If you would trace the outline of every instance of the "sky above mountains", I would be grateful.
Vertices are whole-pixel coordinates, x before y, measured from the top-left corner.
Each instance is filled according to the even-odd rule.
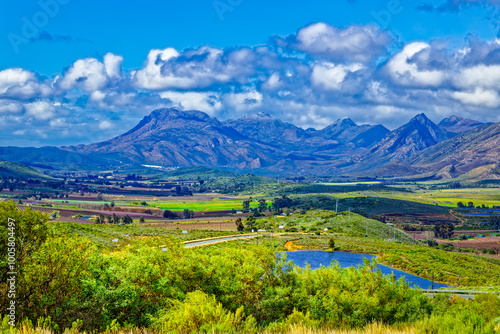
[[[453,114],[482,121],[500,121],[500,78],[499,1],[451,0],[435,1],[413,0],[265,1],[261,0],[161,1],[131,1],[109,2],[62,0],[0,2],[0,145],[36,146],[87,143],[105,140],[128,130],[153,109],[175,106],[185,109],[197,109],[223,120],[260,112],[264,112],[304,128],[313,127],[320,129],[343,117],[349,117],[358,123],[382,124],[391,129],[401,125],[422,111],[435,122]]]

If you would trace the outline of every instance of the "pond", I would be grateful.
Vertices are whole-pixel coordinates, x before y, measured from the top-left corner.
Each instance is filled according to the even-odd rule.
[[[365,258],[371,261],[376,256],[368,254],[364,254],[340,252],[318,251],[294,251],[292,252],[287,252],[287,259],[303,269],[308,263],[312,269],[316,269],[322,266],[329,266],[333,261],[337,261],[342,268],[353,266],[358,266],[363,265],[363,259]],[[378,264],[377,267],[383,274],[389,274],[393,273],[396,278],[396,280],[403,276],[410,286],[424,289],[448,287],[448,285],[431,281],[384,265]]]

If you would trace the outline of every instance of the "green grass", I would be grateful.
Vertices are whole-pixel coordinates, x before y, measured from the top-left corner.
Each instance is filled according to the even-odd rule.
[[[236,177],[239,175],[230,172],[215,170],[217,169],[211,169],[204,167],[189,167],[185,168],[180,168],[170,172],[165,173],[159,177],[163,180],[174,181],[196,181],[201,180],[208,181],[215,180],[223,178],[231,178]]]
[[[314,195],[309,194],[292,197],[292,206],[301,209],[308,209],[312,208],[319,209],[335,210],[338,201],[338,211],[346,211],[350,210],[368,216],[386,213],[404,213],[408,214],[421,213],[447,213],[448,209],[440,206],[432,205],[401,199],[387,198],[373,194],[369,197],[358,194],[356,197],[344,197],[341,195],[320,194]]]
[[[318,231],[323,232],[326,227],[328,234],[339,236],[341,235],[353,237],[365,237],[366,234],[370,238],[382,240],[395,238],[400,241],[406,243],[415,243],[414,239],[406,233],[376,220],[366,218],[357,214],[345,212],[340,212],[336,215],[334,211],[322,210],[316,210],[301,214],[295,214],[285,217],[267,217],[258,219],[256,223],[266,222],[275,225],[283,225],[286,229],[295,228],[299,231]]]
[[[3,177],[16,177],[14,178],[21,177],[27,178],[48,179],[53,179],[53,178],[38,171],[28,166],[22,164],[9,161],[0,161],[0,176]]]
[[[243,201],[225,200],[216,199],[211,201],[182,201],[163,202],[159,203],[151,202],[150,205],[158,207],[163,210],[180,211],[187,209],[194,211],[216,211],[231,210],[233,209],[237,211],[242,210]],[[258,202],[251,202],[250,205],[251,208],[255,208],[258,206]],[[272,202],[268,201],[268,206]]]
[[[471,201],[476,205],[500,206],[500,188],[464,188],[460,189],[449,189],[427,190],[415,190],[417,191],[403,193],[395,191],[385,190],[373,190],[338,193],[334,195],[340,198],[349,198],[361,196],[374,197],[379,197],[391,199],[410,201],[424,204],[428,204],[449,207],[456,207],[457,202],[467,203]]]
[[[379,181],[367,181],[361,182],[331,182],[317,183],[320,184],[325,185],[342,186],[346,186],[365,185],[372,185],[381,184],[381,182]]]

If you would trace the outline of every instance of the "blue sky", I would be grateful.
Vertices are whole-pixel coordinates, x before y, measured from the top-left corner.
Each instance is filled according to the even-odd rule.
[[[198,109],[221,119],[234,118],[262,111],[299,126],[321,128],[346,115],[359,123],[380,123],[390,128],[398,127],[417,113],[424,112],[435,121],[452,114],[487,121],[500,121],[498,110],[500,103],[500,44],[497,40],[499,1],[451,0],[437,1],[405,0],[271,1],[251,0],[167,1],[132,1],[23,0],[0,3],[0,145],[38,146],[45,145],[68,145],[103,140],[126,131],[154,108],[176,106],[187,109]]]

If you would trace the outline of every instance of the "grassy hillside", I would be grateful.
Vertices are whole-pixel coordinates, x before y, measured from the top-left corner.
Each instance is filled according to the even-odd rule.
[[[203,185],[203,189],[208,190],[214,190],[219,192],[235,194],[239,193],[248,188],[257,187],[277,182],[275,180],[251,174],[246,174],[240,176],[228,178],[223,178],[209,182]]]
[[[349,210],[367,216],[385,213],[405,213],[409,214],[418,213],[446,213],[449,209],[444,207],[397,199],[378,197],[349,197],[338,199],[338,211],[345,211]],[[329,195],[306,195],[293,198],[291,206],[300,209],[316,209],[335,210],[337,202],[337,198]]]
[[[278,183],[274,180],[266,178],[267,182],[257,182],[249,183],[244,187],[228,187],[225,192],[234,194],[247,195],[278,196],[296,194],[314,194],[337,193],[351,192],[370,191],[391,191],[405,193],[405,189],[398,189],[377,184],[363,183],[353,184],[351,183],[345,184],[297,183]]]
[[[22,164],[9,161],[0,161],[0,177],[26,178],[42,178],[47,179],[51,177],[44,174],[28,166]]]
[[[391,226],[376,220],[366,218],[354,213],[340,212],[336,215],[334,211],[322,210],[313,210],[303,214],[295,214],[284,217],[279,216],[270,218],[268,217],[260,219],[256,222],[267,222],[267,224],[272,224],[283,225],[286,230],[296,229],[297,231],[312,232],[324,232],[327,228],[327,234],[333,234],[337,236],[362,237],[367,236],[374,239],[383,240],[396,238],[396,240],[406,243],[415,243],[414,239],[403,231],[395,229]]]
[[[201,181],[199,180],[208,181],[215,180],[223,178],[231,178],[236,177],[239,175],[230,172],[222,171],[215,169],[211,169],[204,167],[189,167],[185,168],[180,168],[176,170],[163,174],[160,178],[163,180],[174,181]]]

